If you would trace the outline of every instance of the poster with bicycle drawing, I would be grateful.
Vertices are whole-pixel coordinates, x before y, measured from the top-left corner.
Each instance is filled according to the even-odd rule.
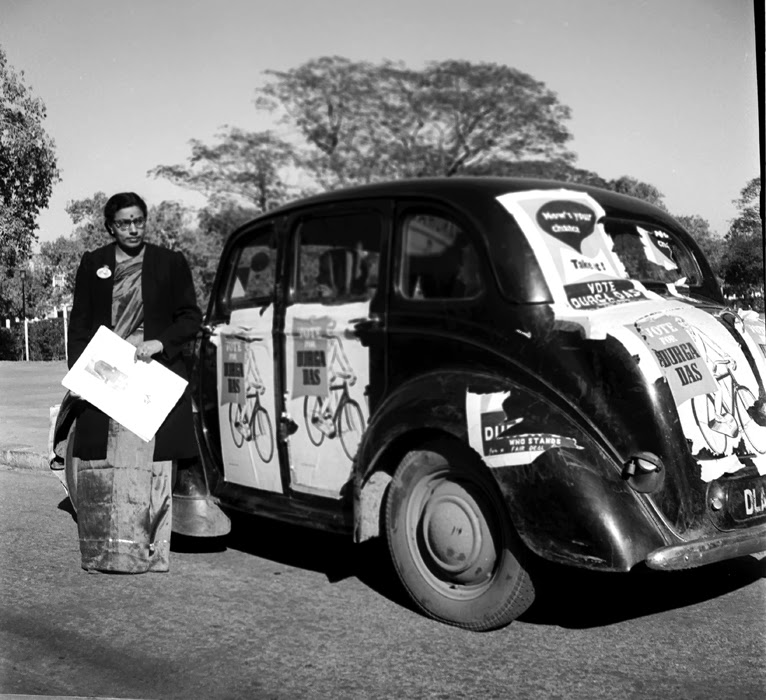
[[[766,465],[766,428],[755,421],[752,414],[759,394],[758,382],[738,340],[711,315],[689,308],[683,313],[655,313],[626,326],[639,336],[656,361],[674,396],[684,434],[691,440],[693,453],[703,462],[703,480],[709,481],[723,473],[735,471],[746,465],[736,457],[746,457],[754,461],[760,472]]]
[[[286,321],[286,369],[288,400],[288,412],[298,427],[288,442],[291,468],[291,486],[298,490],[326,495],[337,495],[350,476],[352,463],[368,419],[368,410],[365,392],[369,381],[369,352],[361,343],[355,330],[355,323],[368,315],[369,303],[364,301],[329,306],[320,304],[297,304],[288,309]]]
[[[676,404],[680,405],[696,396],[708,394],[717,390],[716,381],[707,363],[707,357],[703,357],[704,348],[699,348],[692,338],[687,324],[683,319],[663,314],[649,319],[643,319],[636,322],[633,327],[654,355],[672,391]]]
[[[221,329],[219,340],[218,369],[219,403],[219,419],[225,479],[230,482],[259,489],[281,492],[282,486],[276,444],[276,435],[272,329],[272,313],[270,308],[261,314],[261,309],[234,310],[229,325]]]

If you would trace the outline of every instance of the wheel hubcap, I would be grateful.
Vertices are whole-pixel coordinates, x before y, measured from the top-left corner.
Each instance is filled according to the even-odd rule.
[[[446,583],[466,586],[479,585],[491,578],[497,556],[493,537],[480,504],[475,495],[456,482],[442,481],[436,484],[432,481],[427,489],[417,527],[417,534],[424,562],[433,575]]]

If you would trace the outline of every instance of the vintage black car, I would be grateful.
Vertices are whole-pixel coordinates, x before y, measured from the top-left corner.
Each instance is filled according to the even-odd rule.
[[[376,184],[315,196],[262,215],[233,233],[225,246],[197,350],[193,388],[202,460],[198,467],[182,471],[175,498],[174,529],[191,535],[220,534],[226,527],[220,512],[243,511],[348,535],[358,542],[383,535],[404,588],[424,613],[444,622],[477,631],[500,627],[520,615],[534,599],[528,561],[535,558],[596,570],[627,572],[641,563],[653,569],[677,570],[766,550],[766,331],[762,318],[728,309],[708,262],[687,232],[664,211],[634,198],[570,183],[494,178],[447,178]]]

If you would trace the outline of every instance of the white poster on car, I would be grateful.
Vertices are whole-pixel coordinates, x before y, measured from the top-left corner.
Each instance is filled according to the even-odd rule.
[[[285,355],[288,412],[298,428],[288,441],[291,469],[291,487],[300,491],[322,495],[337,496],[350,477],[352,463],[368,420],[366,389],[369,383],[369,352],[359,340],[353,324],[361,318],[366,318],[369,312],[369,301],[340,304],[297,304],[288,308],[285,329],[287,347]]]
[[[524,232],[542,268],[556,302],[579,312],[587,312],[628,302],[647,299],[646,291],[640,283],[629,279],[618,257],[613,252],[610,240],[599,221],[606,214],[601,206],[591,197],[585,193],[567,190],[538,190],[503,195],[497,199],[515,218]]]
[[[214,340],[217,347],[218,408],[222,456],[224,464],[224,479],[231,483],[269,491],[282,492],[282,486],[277,448],[277,425],[275,419],[275,390],[273,366],[273,344],[272,337],[273,307],[239,309],[232,312],[230,323],[219,327]]]

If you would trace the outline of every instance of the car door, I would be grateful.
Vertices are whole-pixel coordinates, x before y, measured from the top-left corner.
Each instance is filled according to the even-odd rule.
[[[231,484],[282,493],[283,489],[277,445],[278,388],[275,382],[273,332],[275,309],[275,281],[277,277],[277,240],[273,224],[258,226],[240,235],[225,252],[207,325],[207,338],[202,342],[201,361],[210,378],[215,371],[215,387],[210,379],[203,383],[202,417],[209,441],[219,443],[210,447],[215,454],[220,449],[224,481]]]
[[[353,461],[370,417],[372,384],[382,381],[377,372],[382,332],[380,323],[383,294],[380,283],[383,266],[384,214],[379,204],[355,205],[314,210],[295,217],[290,223],[292,280],[285,308],[283,370],[286,410],[296,429],[287,442],[290,489],[295,493],[339,498],[352,474]]]

